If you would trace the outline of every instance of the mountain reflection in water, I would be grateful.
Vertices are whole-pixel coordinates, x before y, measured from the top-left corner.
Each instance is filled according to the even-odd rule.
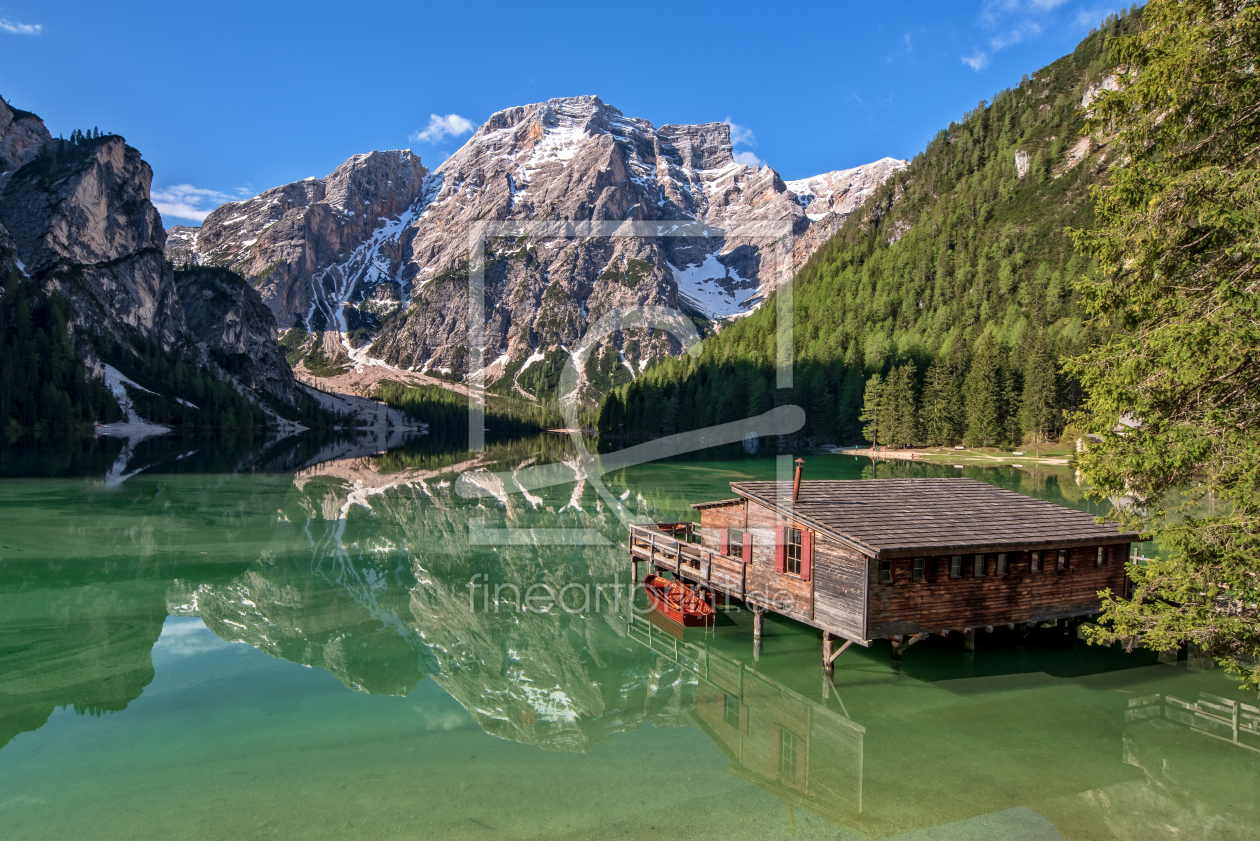
[[[735,610],[712,632],[679,638],[609,600],[572,609],[521,610],[518,594],[539,583],[580,596],[595,587],[625,587],[627,574],[621,515],[580,483],[467,498],[457,492],[461,474],[483,486],[539,459],[562,462],[573,454],[562,438],[507,444],[478,456],[424,449],[348,453],[330,461],[311,451],[293,456],[285,473],[141,473],[115,486],[66,479],[0,483],[5,529],[0,548],[0,770],[15,737],[41,729],[58,706],[98,716],[124,710],[156,679],[151,653],[169,616],[197,617],[221,640],[245,643],[273,658],[325,670],[354,692],[410,697],[427,677],[451,695],[485,734],[552,752],[583,754],[646,726],[697,730],[724,756],[727,774],[787,804],[781,821],[794,827],[807,812],[862,838],[888,838],[953,823],[958,837],[1159,838],[1255,838],[1260,755],[1253,704],[1217,672],[1155,665],[1153,654],[1091,648],[1056,631],[985,637],[970,658],[957,641],[932,639],[910,650],[899,674],[880,645],[842,655],[833,684],[822,677],[814,632],[785,621],[769,621],[763,656],[753,660],[749,617]],[[667,520],[684,517],[686,502],[719,494],[727,481],[773,471],[773,462],[710,462],[646,466],[603,477],[608,489],[631,514]],[[579,529],[609,536],[599,545],[564,545],[519,538]],[[643,783],[693,760],[685,751],[638,767]],[[816,458],[815,475],[857,479],[855,463]],[[1222,739],[1220,718],[1232,709],[1240,731]],[[476,536],[509,532],[518,538],[497,543]],[[1058,479],[1042,476],[1041,492],[1051,494]]]

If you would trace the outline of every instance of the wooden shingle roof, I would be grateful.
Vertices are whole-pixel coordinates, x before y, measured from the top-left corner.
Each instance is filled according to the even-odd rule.
[[[1114,525],[1095,523],[1093,515],[971,479],[959,478],[802,481],[798,502],[791,503],[792,482],[758,481],[731,483],[732,489],[739,495],[786,514],[790,508],[792,517],[871,554],[911,552],[942,553],[985,547],[1062,546],[1136,541],[1136,533],[1120,533]]]

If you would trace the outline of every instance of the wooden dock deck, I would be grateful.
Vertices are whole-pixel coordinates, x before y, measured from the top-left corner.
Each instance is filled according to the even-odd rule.
[[[642,561],[653,567],[672,572],[677,577],[744,601],[749,597],[747,566],[742,560],[719,553],[694,542],[696,531],[694,523],[665,523],[652,526],[630,526],[629,550],[636,569],[635,577],[638,581],[637,564]]]

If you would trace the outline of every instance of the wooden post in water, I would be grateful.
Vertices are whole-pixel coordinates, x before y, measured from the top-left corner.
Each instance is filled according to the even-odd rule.
[[[754,660],[759,660],[762,645],[763,625],[763,619],[764,609],[753,606],[752,608],[754,615]]]
[[[639,562],[637,557],[634,553],[634,543],[635,535],[633,527],[630,528],[628,542],[632,567],[632,574],[628,589],[628,610],[632,617],[633,613],[633,604],[635,584],[639,581]]]
[[[971,628],[966,628],[964,631],[964,648],[965,652],[972,653],[975,651],[975,638],[976,640],[975,630]]]
[[[833,651],[834,649],[834,640],[830,632],[824,630],[822,647],[823,665],[824,670],[831,673],[834,669]]]

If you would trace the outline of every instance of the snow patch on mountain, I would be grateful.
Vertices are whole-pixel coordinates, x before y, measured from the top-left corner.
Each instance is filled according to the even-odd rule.
[[[757,283],[739,276],[736,271],[723,265],[719,260],[717,253],[706,255],[704,262],[696,266],[677,267],[670,263],[680,299],[698,312],[715,321],[745,313],[753,308],[752,302],[757,296]]]

